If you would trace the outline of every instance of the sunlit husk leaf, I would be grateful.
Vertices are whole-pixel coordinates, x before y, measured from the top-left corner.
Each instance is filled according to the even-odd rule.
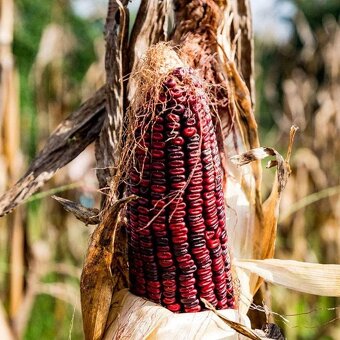
[[[138,340],[143,339],[147,340],[166,339],[187,340],[196,339],[243,339],[221,319],[211,311],[207,311],[199,313],[189,313],[175,314],[161,306],[145,299],[132,295],[127,289],[119,292],[113,297],[112,304],[108,321],[108,328],[104,337],[105,340],[120,339]],[[228,310],[219,311],[227,319],[237,323],[241,323],[250,329],[250,322],[247,316],[239,314],[236,310]]]
[[[234,265],[239,268],[258,275],[268,282],[286,287],[300,292],[323,296],[340,297],[340,265],[332,264],[322,264],[301,262],[290,260],[267,259],[265,260],[235,260]]]

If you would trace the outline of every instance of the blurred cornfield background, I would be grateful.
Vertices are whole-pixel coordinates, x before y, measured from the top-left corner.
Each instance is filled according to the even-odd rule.
[[[286,150],[290,125],[295,124],[300,128],[295,144],[292,162],[292,174],[282,199],[276,251],[276,258],[325,263],[339,263],[340,255],[340,49],[340,2],[336,0],[252,0],[255,33],[256,107],[262,145],[270,146],[282,151]],[[104,83],[104,44],[103,35],[106,1],[46,0],[0,0],[0,193],[17,180],[59,122]],[[21,339],[82,339],[82,329],[79,296],[79,282],[80,272],[89,236],[93,229],[84,226],[49,197],[56,192],[63,197],[77,201],[88,207],[99,206],[100,194],[96,189],[95,162],[89,148],[56,175],[45,188],[12,214],[0,219],[0,323],[8,316],[13,327]],[[340,339],[340,300],[296,293],[277,287],[270,287],[271,307],[275,321],[284,329],[287,339]],[[270,183],[274,175],[272,171],[265,169],[266,183]],[[268,194],[269,186],[263,188],[264,196]],[[137,8],[135,0],[130,7]]]

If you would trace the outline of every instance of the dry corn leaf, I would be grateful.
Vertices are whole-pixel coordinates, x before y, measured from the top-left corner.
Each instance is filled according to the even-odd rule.
[[[263,278],[265,281],[283,286],[300,292],[323,296],[327,296],[340,297],[340,265],[332,264],[325,264],[309,263],[290,260],[268,259],[263,260],[235,260],[234,265],[239,268],[243,269],[256,274]]]
[[[176,314],[161,306],[145,299],[134,295],[124,289],[114,295],[107,325],[108,327],[103,338],[105,340],[121,339],[138,340],[142,339],[146,340],[169,339],[183,340],[204,339],[214,340],[221,339],[245,339],[231,328],[218,316],[210,311],[206,311],[198,313],[186,313]],[[227,319],[237,324],[241,324],[248,329],[250,328],[250,322],[247,316],[239,314],[236,310],[228,309],[219,312]]]
[[[83,151],[98,135],[104,120],[105,104],[104,89],[102,88],[96,92],[96,94],[85,102],[80,108],[71,114],[63,121],[58,126],[48,139],[43,149],[33,161],[23,177],[11,188],[0,197],[0,217],[12,211],[18,205],[22,203],[41,187],[54,175],[56,171],[66,165]]]
[[[70,200],[66,199],[53,195],[51,197],[61,204],[64,209],[68,212],[72,213],[77,219],[81,221],[87,225],[92,225],[99,224],[100,222],[100,212],[98,209],[94,208],[87,208],[78,203],[74,202]]]
[[[119,219],[119,214],[124,205],[136,197],[130,196],[116,202],[110,207],[106,211],[99,226],[95,230],[92,234],[81,277],[80,287],[81,293],[81,301],[85,338],[91,340],[100,340],[105,329],[106,322],[110,307],[112,295],[116,285],[119,284],[116,277],[112,277],[111,266],[112,261],[115,254],[114,245]]]
[[[266,339],[265,337],[261,337],[253,330],[237,322],[233,321],[229,319],[225,316],[221,312],[216,310],[213,305],[206,300],[202,298],[202,300],[206,307],[207,308],[213,312],[220,318],[230,327],[236,331],[236,332],[245,336],[248,338],[256,340]]]

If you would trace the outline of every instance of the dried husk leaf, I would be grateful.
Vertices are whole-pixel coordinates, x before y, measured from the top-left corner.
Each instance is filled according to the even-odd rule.
[[[234,261],[234,265],[239,268],[256,274],[263,278],[265,281],[283,286],[290,289],[301,292],[306,293],[323,296],[340,297],[340,265],[332,264],[323,264],[302,262],[290,260],[269,259],[263,260],[247,260],[239,259]]]
[[[78,203],[72,201],[53,195],[55,196],[50,196],[54,199],[61,204],[64,209],[68,212],[72,213],[77,219],[81,221],[87,225],[93,225],[98,224],[100,223],[99,210],[95,208],[87,208]]]
[[[171,339],[182,340],[205,339],[245,339],[231,328],[218,316],[210,311],[206,311],[198,313],[188,313],[176,314],[161,306],[145,299],[132,294],[125,289],[119,292],[113,297],[112,304],[108,321],[108,328],[103,339],[107,340],[118,339],[141,340]],[[236,324],[242,323],[246,328],[250,329],[250,323],[248,318],[244,315],[239,314],[236,310],[228,309],[219,312],[227,319]]]
[[[80,287],[81,293],[81,301],[85,339],[90,340],[97,340],[101,339],[104,331],[110,307],[113,292],[121,283],[116,280],[121,280],[121,276],[113,276],[111,270],[111,264],[113,260],[117,261],[116,257],[117,255],[115,249],[116,235],[118,231],[118,226],[120,222],[119,214],[124,205],[136,197],[130,196],[114,203],[106,210],[101,222],[92,234],[81,277]],[[121,285],[125,288],[126,281]]]

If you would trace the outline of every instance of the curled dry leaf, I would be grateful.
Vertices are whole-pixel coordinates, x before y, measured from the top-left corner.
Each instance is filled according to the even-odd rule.
[[[120,283],[116,281],[122,277],[112,276],[111,267],[112,260],[116,261],[115,242],[120,239],[116,237],[120,220],[120,211],[128,202],[136,198],[134,195],[129,197],[119,200],[106,209],[101,222],[92,234],[82,273],[80,285],[81,293],[81,300],[83,320],[83,326],[86,340],[98,340],[102,337],[105,327],[109,311],[113,292]],[[125,286],[126,282],[122,284]]]
[[[277,176],[279,185],[278,189],[280,193],[283,191],[286,185],[288,178],[290,174],[290,169],[289,164],[285,162],[284,158],[274,149],[269,147],[261,147],[259,148],[252,149],[240,155],[236,155],[230,158],[232,162],[238,166],[242,166],[250,163],[254,161],[261,160],[271,156],[275,157],[275,161],[270,161],[266,167],[269,168],[275,166],[277,167]]]
[[[87,208],[78,203],[53,195],[51,197],[61,204],[64,209],[68,212],[72,213],[77,219],[81,221],[87,225],[92,225],[99,224],[100,222],[100,215],[99,217],[100,212],[98,209],[94,208]]]

